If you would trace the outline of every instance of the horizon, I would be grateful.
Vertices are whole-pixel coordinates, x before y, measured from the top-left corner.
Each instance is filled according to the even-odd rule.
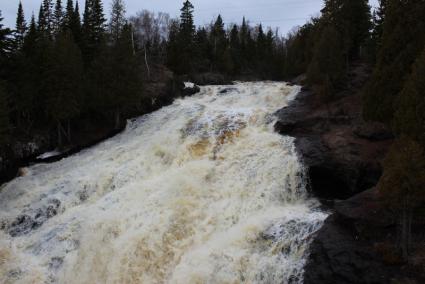
[[[227,27],[234,23],[241,23],[244,16],[252,25],[262,24],[265,27],[274,29],[278,28],[281,35],[285,35],[293,29],[304,24],[312,17],[319,15],[323,5],[323,0],[270,0],[260,4],[253,0],[238,1],[230,3],[224,0],[209,2],[202,0],[193,0],[192,2],[195,7],[194,17],[196,26],[204,26],[210,24],[220,13]],[[127,12],[125,16],[130,17],[143,10],[168,13],[173,18],[179,17],[181,8],[183,1],[176,1],[170,4],[170,0],[148,0],[143,2],[135,0],[124,0]],[[4,26],[14,29],[19,0],[3,0],[4,4],[0,9],[2,12]],[[37,17],[38,11],[41,1],[22,0],[26,21],[29,23],[32,13]],[[105,15],[109,19],[110,5],[111,0],[103,1]],[[372,7],[377,7],[378,0],[370,0],[369,2]],[[84,6],[84,0],[79,0],[80,10],[82,13]],[[67,0],[62,0],[63,4]]]

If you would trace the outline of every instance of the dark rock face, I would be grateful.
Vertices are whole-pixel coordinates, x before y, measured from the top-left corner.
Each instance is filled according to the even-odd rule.
[[[349,87],[339,93],[334,101],[327,104],[319,101],[317,97],[305,87],[293,102],[287,107],[277,112],[278,121],[275,126],[276,132],[296,138],[296,146],[300,156],[308,170],[311,190],[325,205],[332,205],[335,212],[326,221],[313,240],[305,269],[305,283],[389,283],[395,280],[406,279],[406,274],[401,271],[401,267],[385,261],[385,254],[378,248],[382,244],[394,244],[396,240],[396,224],[391,213],[387,211],[377,192],[374,188],[382,174],[381,162],[384,158],[393,140],[393,136],[386,126],[381,124],[365,122],[362,117],[362,104],[359,92],[367,79],[367,71],[360,65],[355,67],[348,82]],[[296,79],[302,81],[302,76]]]
[[[317,234],[310,248],[310,254],[305,273],[305,283],[389,283],[398,274],[396,269],[390,265],[385,264],[382,257],[376,248],[375,244],[391,235],[395,223],[392,216],[380,199],[378,193],[374,188],[360,194],[346,201],[340,201],[335,203],[335,213],[326,220],[325,224]]]
[[[346,95],[334,102],[327,105],[321,104],[310,91],[304,90],[299,95],[288,107],[277,112],[278,120],[275,126],[276,131],[284,135],[296,137],[296,145],[300,155],[309,170],[311,188],[317,197],[327,199],[345,199],[374,186],[380,178],[382,172],[380,162],[385,156],[386,152],[392,141],[392,136],[385,126],[375,124],[371,125],[363,121],[361,114],[361,99],[359,95]]]
[[[381,260],[370,246],[368,242],[357,240],[350,228],[345,228],[335,220],[335,216],[330,217],[332,218],[327,219],[323,228],[318,233],[313,243],[310,248],[310,254],[308,262],[305,268],[304,284],[333,283],[390,283],[391,268],[384,267]]]

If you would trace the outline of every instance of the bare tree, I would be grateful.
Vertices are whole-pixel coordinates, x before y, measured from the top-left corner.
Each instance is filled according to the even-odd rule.
[[[170,15],[163,13],[158,13],[156,14],[146,10],[139,12],[134,16],[129,19],[134,29],[135,42],[139,46],[143,48],[145,63],[149,77],[150,75],[149,61],[160,62],[165,61],[166,42],[169,32]]]

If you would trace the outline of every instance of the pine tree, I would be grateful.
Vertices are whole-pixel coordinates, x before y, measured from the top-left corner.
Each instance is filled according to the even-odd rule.
[[[371,18],[370,7],[368,4],[368,0],[325,0],[325,5],[322,11],[322,20],[326,25],[331,25],[340,33],[340,37],[343,43],[344,52],[347,61],[351,59],[355,59],[359,57],[361,49],[364,45],[369,35],[369,31],[371,27]]]
[[[178,21],[176,20],[172,20],[169,26],[169,33],[167,43],[167,64],[170,68],[172,71],[177,72],[180,66],[179,67],[180,61],[180,48],[179,37],[180,25]]]
[[[137,55],[133,53],[132,30],[131,25],[125,24],[117,42],[111,46],[104,46],[99,57],[94,60],[89,75],[91,81],[90,98],[93,102],[89,103],[95,108],[103,110],[103,114],[113,115],[114,119],[114,125],[117,129],[121,127],[121,119],[124,112],[137,109],[140,107],[142,89],[141,84],[142,81],[140,77],[142,73]]]
[[[3,28],[3,23],[2,25],[3,18],[0,9],[0,80],[5,71],[7,70],[2,69],[6,67],[6,61],[8,54],[11,49],[11,42],[9,37],[11,33],[11,30],[7,28]]]
[[[268,29],[265,39],[265,53],[264,66],[262,67],[262,71],[266,76],[266,78],[275,78],[276,74],[280,71],[276,70],[275,70],[277,62],[277,58],[275,50],[275,40],[273,31],[270,29]]]
[[[224,24],[221,15],[218,16],[212,28],[210,35],[210,40],[212,47],[212,56],[213,68],[218,71],[225,72],[227,68],[225,67],[226,63],[224,56],[227,46],[226,33],[224,29]]]
[[[57,0],[55,5],[54,12],[52,18],[52,29],[54,34],[57,35],[61,32],[61,28],[62,28],[64,20],[64,14],[61,0]]]
[[[182,10],[181,8],[180,25],[180,36],[182,40],[182,41],[186,41],[188,44],[192,43],[195,30],[194,22],[193,17],[194,7],[190,1],[186,0],[183,5]]]
[[[43,36],[46,36],[48,32],[48,21],[45,14],[43,4],[41,4],[39,9],[38,20],[37,26],[39,34]]]
[[[99,51],[104,43],[105,37],[105,24],[106,20],[104,16],[103,10],[103,6],[100,0],[86,0],[86,4],[84,13],[83,17],[82,34],[84,38],[83,41],[83,54],[84,60],[86,64],[90,64],[91,62]]]
[[[0,147],[8,143],[9,139],[9,132],[10,128],[9,119],[9,110],[8,99],[6,91],[5,84],[1,79],[4,77],[4,73],[7,72],[6,67],[6,55],[10,47],[10,43],[7,37],[10,35],[11,31],[8,29],[3,28],[3,24],[2,23],[3,19],[0,10]]]
[[[183,3],[183,7],[181,9],[181,13],[179,27],[178,31],[176,30],[175,21],[171,27],[168,46],[167,49],[169,52],[167,60],[172,70],[178,74],[186,74],[192,72],[194,69],[194,60],[197,52],[194,49],[194,41],[195,29],[193,17],[194,7],[189,0],[188,0]]]
[[[15,30],[15,39],[17,46],[18,49],[21,49],[23,46],[25,34],[27,29],[27,25],[25,19],[24,13],[22,5],[22,4],[21,0],[19,3],[17,16]]]
[[[247,43],[247,39],[248,29],[249,29],[247,24],[246,21],[245,17],[243,17],[243,18],[240,30],[240,36],[241,48],[243,48]]]
[[[241,70],[241,45],[240,41],[239,30],[237,25],[233,25],[232,30],[231,28],[229,43],[232,60],[233,64],[234,64],[234,68],[232,71],[233,74],[238,74]]]
[[[38,92],[39,82],[40,79],[39,74],[40,71],[37,62],[37,58],[39,55],[38,38],[38,34],[34,15],[32,15],[31,20],[27,34],[25,36],[22,51],[22,55],[17,63],[19,66],[19,75],[15,77],[16,93],[13,97],[13,101],[16,113],[15,118],[18,129],[28,129],[28,126],[32,124],[32,117],[37,115],[34,112],[35,106],[34,102]]]
[[[71,17],[70,20],[70,29],[72,32],[73,37],[74,41],[80,46],[81,49],[82,43],[82,37],[83,39],[82,30],[81,21],[78,2],[76,2],[74,12]]]
[[[400,233],[399,244],[404,260],[407,261],[411,252],[411,247],[412,219],[418,215],[416,211],[422,208],[425,201],[424,187],[425,181],[425,151],[424,147],[408,137],[403,136],[397,139],[388,154],[384,163],[384,173],[377,186],[384,199],[387,203],[389,208],[393,210],[394,214],[399,220]]]
[[[248,50],[247,52],[248,44],[248,38],[249,28],[246,22],[246,20],[244,16],[243,19],[240,30],[240,35],[241,63],[241,67],[245,69],[246,69],[248,61]]]
[[[111,15],[109,25],[109,31],[111,35],[113,43],[114,42],[115,42],[119,39],[121,32],[123,28],[126,23],[126,19],[125,15],[126,11],[125,6],[123,0],[114,0],[112,1],[111,10]]]
[[[53,52],[53,63],[49,75],[46,79],[48,82],[48,88],[47,107],[48,115],[52,120],[56,122],[57,131],[58,145],[62,146],[63,142],[62,137],[64,133],[70,143],[71,135],[70,121],[77,116],[81,109],[82,95],[82,80],[83,66],[81,54],[79,47],[75,43],[69,30],[59,35]],[[63,127],[65,122],[67,127]]]
[[[208,33],[204,26],[202,27],[197,30],[195,37],[195,47],[194,49],[196,53],[195,58],[196,56],[196,59],[194,63],[194,67],[196,67],[195,71],[202,72],[206,72],[210,71],[211,67],[211,58],[210,53],[211,49],[210,44],[208,37]]]
[[[320,34],[321,26],[320,19],[312,18],[308,23],[303,26],[294,34],[290,34],[288,39],[285,42],[285,56],[284,73],[286,78],[290,78],[301,74],[305,72],[308,68],[312,60],[314,53],[314,48],[318,41],[318,34]]]
[[[54,14],[53,13],[53,0],[43,0],[40,10],[43,15],[42,17],[43,17],[45,25],[43,31],[45,32],[46,36],[50,37],[52,35],[53,29]]]
[[[64,28],[63,28],[64,30],[69,29],[71,29],[71,24],[74,12],[74,7],[73,0],[67,0],[67,5],[66,3],[65,11],[63,19],[63,23],[62,23]],[[77,2],[78,4],[78,1]]]
[[[344,67],[344,56],[342,52],[341,40],[337,31],[331,26],[329,26],[322,32],[321,37],[315,48],[314,55],[309,67],[307,75],[309,84],[313,86],[313,87],[324,102],[330,101],[333,97],[335,89],[338,89],[343,81],[345,68]]]
[[[246,55],[247,69],[255,70],[256,66],[255,66],[256,48],[256,41],[253,36],[252,33],[251,29],[248,29],[247,38],[246,37],[247,42]]]
[[[262,25],[261,23],[258,27],[258,32],[256,42],[256,50],[257,54],[256,59],[260,61],[264,61],[266,42],[266,38],[263,29]]]
[[[188,0],[183,4],[181,11],[180,22],[180,28],[178,37],[179,53],[178,73],[190,73],[194,68],[193,57],[194,59],[194,52],[193,48],[195,28],[194,23],[193,17],[194,7],[191,2]]]
[[[121,116],[124,111],[138,108],[141,101],[141,96],[142,90],[140,74],[140,67],[133,49],[132,28],[130,24],[124,24],[121,34],[113,50],[113,65],[114,75],[111,86],[112,93],[113,95],[112,104],[115,109],[115,128],[119,128],[121,124]]]
[[[25,36],[23,44],[23,50],[24,54],[28,57],[32,57],[34,53],[37,39],[38,36],[37,27],[34,14],[32,14],[31,20],[29,25],[28,32]]]
[[[74,40],[80,47],[81,49],[81,36],[82,38],[81,31],[81,23],[78,0],[76,3],[74,8],[73,0],[68,0],[67,3],[62,25],[62,30],[66,31],[67,30],[71,31]]]
[[[419,35],[425,34],[425,2],[421,1],[405,1],[389,0],[385,15],[384,30],[382,38],[382,46],[379,51],[374,72],[363,93],[364,107],[364,117],[368,120],[374,120],[386,123],[392,125],[395,109],[395,102],[407,79],[411,71],[411,66],[419,55],[425,44],[425,37]]]

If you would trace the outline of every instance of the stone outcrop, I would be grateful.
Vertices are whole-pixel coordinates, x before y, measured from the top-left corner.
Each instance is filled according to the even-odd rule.
[[[311,91],[304,89],[294,101],[287,107],[277,112],[278,120],[275,126],[276,131],[282,134],[296,137],[296,145],[301,157],[309,170],[312,191],[320,198],[327,199],[345,199],[370,188],[376,184],[381,175],[381,168],[380,164],[392,142],[392,135],[384,125],[367,123],[361,118],[361,98],[355,94],[343,96],[331,103],[325,105],[318,102]]]
[[[379,196],[377,190],[371,189],[345,201],[339,201],[335,203],[335,213],[328,218],[322,228],[317,234],[311,245],[309,259],[305,271],[305,284],[330,283],[391,283],[391,280],[398,277],[399,272],[390,264],[385,263],[379,245],[392,235],[395,224],[391,212],[387,211]]]
[[[419,264],[404,264],[396,248],[397,240],[397,222],[375,187],[382,173],[381,164],[393,140],[393,135],[385,125],[367,122],[362,119],[362,105],[360,91],[367,79],[367,71],[360,65],[353,68],[347,89],[340,92],[332,102],[324,104],[306,87],[289,106],[277,112],[278,121],[275,126],[276,132],[296,138],[296,147],[308,171],[312,194],[318,197],[331,213],[324,225],[313,237],[305,270],[305,283],[319,284],[324,283],[425,283],[423,260],[415,261]],[[415,224],[415,228],[417,236],[423,234],[423,224]],[[302,76],[296,80],[303,80]],[[422,250],[416,247],[417,252]]]

